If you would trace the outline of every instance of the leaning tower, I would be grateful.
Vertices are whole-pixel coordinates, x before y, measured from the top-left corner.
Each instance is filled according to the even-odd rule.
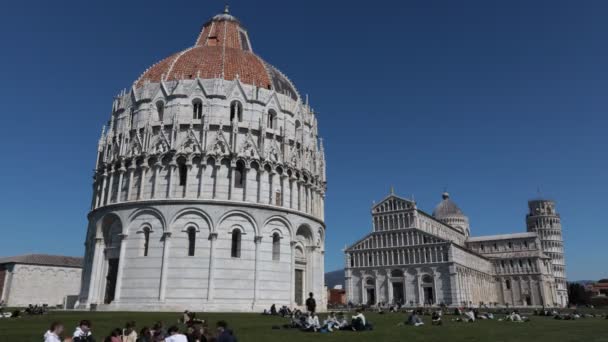
[[[555,210],[555,201],[539,199],[537,200],[532,200],[528,202],[529,212],[527,216],[527,230],[530,232],[536,232],[540,239],[544,253],[551,258],[552,266],[556,284],[557,298],[560,306],[565,306],[568,304],[567,283],[566,278],[563,240],[560,216]]]

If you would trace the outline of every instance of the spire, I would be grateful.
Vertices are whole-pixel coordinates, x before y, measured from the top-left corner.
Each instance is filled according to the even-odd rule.
[[[225,5],[224,12],[222,13],[226,14],[229,14],[229,5],[227,2]]]
[[[393,195],[395,194],[394,187],[395,186],[391,185],[390,190],[390,194]]]

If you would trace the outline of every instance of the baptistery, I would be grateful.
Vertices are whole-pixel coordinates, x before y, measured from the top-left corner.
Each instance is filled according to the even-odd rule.
[[[309,293],[314,293],[319,310],[325,308],[324,273],[324,203],[326,187],[325,158],[316,115],[288,77],[254,53],[248,32],[227,9],[204,24],[193,46],[161,60],[143,72],[128,90],[123,90],[114,99],[110,118],[99,139],[93,186],[93,196],[85,244],[86,248],[79,307],[103,310],[259,311],[272,305],[302,306]]]

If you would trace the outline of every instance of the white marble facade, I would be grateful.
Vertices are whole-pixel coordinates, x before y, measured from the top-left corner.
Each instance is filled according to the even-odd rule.
[[[246,70],[259,59],[250,52],[248,36],[235,18],[225,12],[204,25],[196,46],[155,65],[136,82],[130,91],[123,91],[114,101],[108,128],[100,138],[87,237],[80,307],[87,308],[94,306],[101,310],[156,310],[259,311],[272,305],[301,306],[310,291],[316,296],[320,309],[324,309],[324,242],[325,156],[318,132],[316,116],[307,102],[302,100],[290,80],[266,63],[259,69]],[[209,77],[207,55],[217,59],[216,65],[226,69],[224,76]],[[261,71],[269,73],[258,77],[272,81],[264,87],[244,76]],[[249,64],[228,65],[237,58],[247,58]],[[155,82],[155,68],[165,68],[159,81]],[[196,71],[186,76],[175,69]],[[229,67],[241,72],[229,75]],[[203,55],[181,57],[195,52]]]
[[[545,200],[536,200],[529,203],[528,232],[493,236],[471,237],[468,219],[446,193],[431,216],[418,208],[414,201],[391,194],[372,208],[373,232],[345,250],[346,264],[345,270],[347,299],[355,304],[375,305],[379,303],[399,303],[410,306],[436,305],[461,306],[498,305],[515,307],[536,306],[567,306],[567,294],[561,293],[560,276],[564,278],[563,268],[563,243],[561,239],[561,228],[555,220],[546,220],[553,223],[550,237],[559,241],[561,249],[553,254],[536,231],[544,227],[536,219],[541,213],[538,207],[550,207],[552,211],[541,214],[557,217],[554,202]],[[561,262],[556,265],[554,258]]]

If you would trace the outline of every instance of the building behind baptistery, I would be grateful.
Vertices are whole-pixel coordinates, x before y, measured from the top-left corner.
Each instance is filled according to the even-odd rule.
[[[325,307],[324,284],[324,200],[326,187],[325,158],[314,112],[285,75],[253,53],[248,32],[227,10],[205,23],[194,45],[159,62],[144,72],[128,91],[121,92],[114,100],[108,127],[101,135],[94,178],[92,208],[90,212],[79,307],[103,310],[161,310],[256,311],[274,304],[301,306],[310,291],[316,296],[319,308]]]

